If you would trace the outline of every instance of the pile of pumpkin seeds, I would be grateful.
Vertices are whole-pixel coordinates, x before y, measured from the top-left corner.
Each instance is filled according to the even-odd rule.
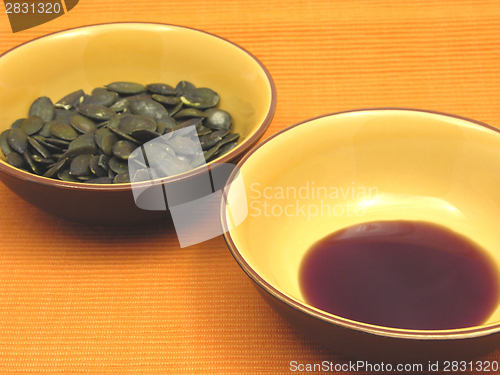
[[[30,107],[28,117],[16,120],[11,127],[0,134],[0,147],[8,163],[15,167],[46,177],[65,181],[103,184],[135,182],[149,178],[141,171],[141,176],[129,176],[128,159],[139,146],[149,155],[153,152],[162,156],[162,162],[167,164],[162,169],[165,177],[188,171],[204,164],[226,153],[237,145],[239,134],[231,133],[232,117],[228,112],[217,108],[220,96],[210,88],[197,88],[190,82],[180,81],[175,88],[167,84],[155,83],[146,85],[130,82],[116,82],[94,89],[89,96],[80,90],[70,93],[54,104],[48,97],[39,97]]]

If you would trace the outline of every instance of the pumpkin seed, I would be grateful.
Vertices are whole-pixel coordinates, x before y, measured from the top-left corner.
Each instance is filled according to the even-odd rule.
[[[7,135],[7,139],[9,144],[12,148],[14,150],[21,154],[22,154],[27,150],[28,146],[28,136],[25,131],[19,128],[12,128],[14,129],[10,129],[8,134]]]
[[[192,155],[196,154],[199,150],[199,145],[189,138],[180,136],[175,136],[170,138],[167,142],[172,148],[176,154],[185,155]]]
[[[115,82],[104,86],[108,89],[108,90],[116,92],[123,95],[129,95],[138,94],[142,92],[146,91],[146,87],[141,84],[132,82]]]
[[[113,153],[115,156],[125,160],[129,160],[128,159],[130,155],[137,147],[137,145],[128,141],[124,140],[119,140],[121,141],[116,142],[113,147]]]
[[[36,133],[43,127],[44,123],[44,122],[40,116],[34,115],[35,116],[31,116],[24,120],[20,126],[21,129],[25,131],[28,135],[31,135]]]
[[[178,97],[172,96],[166,96],[155,94],[154,94],[150,97],[154,100],[164,105],[170,105],[168,106],[175,105],[176,105],[180,103],[180,99]]]
[[[35,150],[40,153],[41,156],[46,159],[50,158],[51,154],[48,150],[44,147],[35,139],[31,137],[28,137],[28,141]]]
[[[99,160],[100,158],[97,154],[96,156],[92,156],[89,162],[89,166],[92,173],[98,177],[103,177],[108,176],[107,170],[104,169],[99,166]]]
[[[152,132],[156,131],[156,122],[152,118],[144,116],[136,115],[124,115],[120,117],[118,125],[119,129],[126,133],[130,135],[137,130],[148,130]]]
[[[62,108],[66,110],[79,106],[83,101],[84,99],[84,94],[83,90],[78,90],[76,91],[71,93],[67,95],[58,101],[55,105],[56,108]]]
[[[117,101],[119,97],[118,93],[105,90],[104,91],[93,94],[85,99],[81,104],[82,105],[95,104],[95,105],[104,106],[108,107]]]
[[[83,154],[76,156],[72,161],[70,165],[70,173],[71,175],[76,177],[83,176],[88,176],[91,174],[90,165],[90,160],[93,156],[90,154]]]
[[[116,157],[112,157],[109,161],[109,169],[118,174],[124,172],[128,172],[128,165],[127,161],[120,159]]]
[[[121,112],[127,109],[128,106],[129,108],[129,102],[127,98],[123,98],[113,103],[109,108],[116,112]]]
[[[68,182],[79,182],[79,180],[72,176],[69,169],[65,169],[65,170],[59,172],[57,175],[60,180]]]
[[[71,161],[67,158],[63,158],[57,162],[46,172],[42,175],[45,177],[51,178],[55,176],[61,171],[69,166],[70,162]]]
[[[78,107],[78,111],[83,115],[92,119],[97,120],[109,120],[113,118],[117,113],[111,109],[107,107],[94,104],[85,104],[87,105],[82,105]]]
[[[175,119],[174,119],[168,115],[162,115],[164,116],[160,116],[156,121],[157,121],[157,128],[161,123],[165,128],[166,129],[173,129],[178,125]]]
[[[218,104],[219,100],[218,94],[212,90],[208,88],[197,88],[199,89],[190,90],[183,94],[180,99],[186,106],[200,109],[204,109],[214,107]]]
[[[111,156],[113,155],[113,147],[119,140],[119,138],[114,133],[110,132],[108,132],[110,133],[103,136],[105,137],[102,138],[100,147],[104,154]]]
[[[20,169],[24,169],[26,168],[26,164],[24,159],[21,155],[16,152],[12,152],[7,155],[6,154],[6,159],[9,164],[15,167]]]
[[[130,177],[128,172],[123,172],[116,175],[113,182],[117,184],[122,183],[130,183]]]
[[[121,138],[128,141],[136,144],[139,145],[142,143],[140,142],[118,128],[110,127],[110,130]]]
[[[54,138],[46,138],[45,141],[45,143],[47,143],[51,145],[56,146],[62,149],[66,149],[69,147],[70,141]]]
[[[38,116],[42,118],[43,122],[49,122],[55,118],[55,110],[54,106],[52,102],[48,97],[42,96],[35,100],[31,106],[29,110],[29,116]]]
[[[10,145],[8,141],[8,134],[10,131],[10,129],[3,131],[0,135],[0,147],[4,155],[6,156],[14,151]]]
[[[180,102],[176,106],[169,110],[168,114],[169,116],[173,116],[182,109],[184,103]]]
[[[96,154],[98,150],[95,141],[94,134],[83,134],[74,139],[69,145],[68,150],[60,158],[70,158],[82,154]]]
[[[43,127],[38,131],[37,135],[40,135],[46,138],[52,137],[52,133],[50,131],[50,127],[54,124],[59,122],[57,121],[59,120],[55,119],[43,125]]]
[[[74,115],[70,120],[71,125],[79,132],[82,133],[94,133],[97,131],[97,127],[94,122],[90,119],[84,116],[80,115]]]
[[[192,117],[203,118],[207,117],[206,113],[195,108],[187,108],[178,112],[174,117],[175,119],[184,118],[188,117],[188,118]]]
[[[78,135],[74,128],[69,125],[58,123],[54,124],[50,127],[50,132],[56,137],[63,140],[67,140],[70,141],[75,139]]]
[[[207,150],[211,148],[225,136],[229,131],[227,130],[218,130],[206,135],[200,137],[200,143],[203,150]]]
[[[31,154],[29,151],[25,151],[23,154],[23,156],[24,160],[31,171],[38,175],[42,175],[43,173],[43,171],[41,167],[32,159]]]
[[[129,100],[131,110],[134,114],[146,116],[156,119],[164,115],[168,115],[168,113],[164,106],[159,103],[147,98],[137,98]]]
[[[32,154],[31,156],[34,161],[40,164],[47,165],[45,166],[50,166],[54,164],[54,160],[50,158],[44,158],[41,156],[37,154]]]
[[[18,119],[12,123],[11,128],[16,128],[20,127],[23,122],[25,119],[26,118],[21,118],[19,119]]]
[[[196,89],[195,85],[187,81],[180,81],[177,85],[175,89],[176,94],[174,94],[178,97],[180,97],[182,96],[189,91],[194,90]]]
[[[218,143],[221,146],[228,143],[235,141],[239,138],[240,135],[237,133],[229,133],[221,139]]]
[[[103,155],[99,155],[98,164],[99,167],[107,171],[109,168],[109,162],[111,158],[108,155],[104,154]]]
[[[216,157],[222,156],[237,146],[237,142],[230,142],[220,147],[216,155]]]
[[[156,132],[145,129],[137,129],[132,132],[131,135],[134,139],[136,139],[142,143],[145,143],[150,141],[160,136],[160,134]]]
[[[232,123],[232,116],[226,111],[220,109],[214,108],[210,108],[204,112],[206,119],[204,123],[206,127],[218,130],[223,129],[229,129]]]
[[[147,90],[153,94],[166,95],[175,95],[175,89],[171,86],[167,84],[159,83],[152,83],[154,84],[149,84],[146,86]]]

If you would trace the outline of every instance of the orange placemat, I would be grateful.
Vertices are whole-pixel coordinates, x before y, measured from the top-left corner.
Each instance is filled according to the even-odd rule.
[[[317,346],[297,333],[266,305],[232,258],[222,237],[181,250],[169,223],[115,229],[78,225],[54,218],[31,207],[0,184],[0,373],[241,374],[291,373],[291,361],[304,364],[321,362],[348,363],[344,359]],[[13,34],[2,6],[0,16],[0,53],[33,38],[67,28],[96,23],[123,21],[154,21],[189,26],[220,35],[248,49],[267,66],[276,83],[278,98],[276,116],[266,136],[290,124],[318,115],[349,109],[373,107],[412,107],[452,113],[500,126],[500,51],[498,47],[500,10],[496,1],[450,1],[418,0],[407,2],[383,0],[341,1],[177,1],[82,0],[69,14],[32,29]],[[500,351],[482,359],[500,360]]]

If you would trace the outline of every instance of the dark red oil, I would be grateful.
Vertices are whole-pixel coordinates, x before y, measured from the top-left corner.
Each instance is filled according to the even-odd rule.
[[[443,227],[424,222],[394,221],[380,221],[356,225],[334,233],[317,242],[306,254],[301,264],[299,279],[301,290],[307,303],[324,311],[356,321],[387,327],[423,330],[437,330],[470,327],[484,323],[496,308],[499,302],[499,280],[496,268],[483,250],[468,239]]]

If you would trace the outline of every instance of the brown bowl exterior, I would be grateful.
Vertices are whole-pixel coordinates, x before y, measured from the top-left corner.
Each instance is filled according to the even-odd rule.
[[[33,40],[4,53],[0,58],[0,132],[8,128],[17,118],[26,117],[30,105],[38,96],[47,96],[55,102],[69,92],[82,88],[88,93],[92,88],[116,81],[135,81],[143,83],[163,82],[174,85],[181,80],[189,80],[199,87],[209,87],[218,92],[221,98],[219,108],[227,110],[233,117],[233,131],[241,134],[238,146],[214,162],[219,163],[231,163],[239,158],[258,142],[269,126],[276,108],[276,92],[273,80],[264,66],[252,55],[240,47],[220,37],[201,31],[179,26],[149,23],[114,23],[88,26],[62,31]],[[34,206],[53,215],[67,219],[91,224],[110,225],[135,224],[158,220],[166,216],[165,212],[142,210],[135,205],[131,184],[109,185],[96,185],[64,182],[33,175],[12,167],[6,163],[4,156],[0,154],[0,179],[8,188]],[[154,181],[152,185],[186,183],[205,171],[198,169],[184,174]]]

